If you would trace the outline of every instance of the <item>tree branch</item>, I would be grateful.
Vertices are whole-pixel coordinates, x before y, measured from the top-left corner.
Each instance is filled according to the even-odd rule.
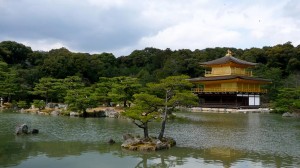
[[[146,128],[141,124],[138,124],[135,119],[134,121],[133,119],[133,123],[140,128],[144,128],[142,129]]]

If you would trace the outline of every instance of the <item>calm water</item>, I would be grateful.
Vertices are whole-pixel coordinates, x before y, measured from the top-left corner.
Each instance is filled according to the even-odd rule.
[[[122,135],[126,133],[132,133],[142,134],[142,130],[138,128],[128,120],[122,119],[100,118],[88,118],[90,119],[62,117],[42,116],[26,114],[21,114],[13,112],[0,112],[0,167],[6,167],[31,168],[40,167],[47,168],[70,167],[75,168],[88,167],[129,167],[185,167],[189,168],[196,167],[236,167],[240,168],[249,167],[300,167],[300,119],[284,118],[278,115],[268,114],[214,114],[192,113],[176,113],[186,119],[174,121],[168,123],[166,135],[176,138],[177,146],[169,150],[154,152],[134,152],[123,150],[120,147],[122,140]],[[36,128],[40,130],[40,134],[36,135],[22,136],[15,136],[14,133],[16,125],[26,123],[32,128]],[[152,123],[150,134],[157,135],[159,128],[158,124]],[[113,145],[108,145],[107,142],[111,138],[118,142]]]

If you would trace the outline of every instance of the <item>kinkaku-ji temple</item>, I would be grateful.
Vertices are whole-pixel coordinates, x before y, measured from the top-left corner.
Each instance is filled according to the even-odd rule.
[[[228,53],[223,57],[211,61],[200,63],[200,65],[210,70],[205,70],[205,76],[196,78],[189,79],[196,87],[191,90],[198,95],[199,99],[200,107],[221,108],[260,108],[261,104],[260,96],[268,91],[261,86],[271,83],[271,80],[254,77],[250,69],[257,65],[254,63],[250,62],[233,57],[231,51],[228,50]]]

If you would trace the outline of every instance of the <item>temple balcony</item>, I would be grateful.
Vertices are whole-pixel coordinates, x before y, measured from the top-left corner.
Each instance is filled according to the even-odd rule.
[[[226,87],[224,88],[204,88],[206,89],[200,88],[192,88],[192,92],[195,93],[222,93],[231,92],[248,93],[267,93],[267,89],[255,88],[246,88],[230,87]]]
[[[229,70],[231,71],[221,71],[217,72],[209,71],[205,70],[205,77],[219,76],[230,75],[237,75],[248,76],[252,77],[253,75],[252,71],[247,70],[233,69]]]

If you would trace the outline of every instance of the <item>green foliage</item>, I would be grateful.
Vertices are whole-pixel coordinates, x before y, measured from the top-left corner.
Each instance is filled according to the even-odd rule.
[[[144,131],[144,138],[148,138],[149,137],[148,132],[148,123],[154,120],[158,120],[160,115],[158,111],[161,106],[163,106],[163,100],[154,95],[151,95],[146,93],[142,93],[140,94],[135,94],[134,97],[135,98],[134,103],[135,104],[133,107],[129,108],[126,109],[125,113],[123,113],[123,115],[132,119],[134,124],[143,129]]]
[[[80,77],[76,76],[69,76],[62,80],[57,80],[55,84],[54,89],[57,91],[55,95],[57,96],[54,99],[58,100],[59,102],[63,102],[65,97],[67,94],[68,90],[72,90],[79,89],[84,87],[84,83]]]
[[[133,103],[134,103],[134,106],[130,108],[127,108],[125,113],[123,114],[126,116],[134,120],[137,120],[143,123],[147,122],[151,122],[150,121],[158,118],[158,111],[163,105],[163,99],[161,99],[154,95],[152,95],[145,93],[141,93],[139,94],[135,94],[134,97],[135,99]]]
[[[21,87],[18,83],[17,75],[17,71],[15,69],[11,68],[9,68],[7,73],[6,73],[4,82],[0,87],[3,89],[2,94],[3,96],[7,97],[7,102],[10,102],[13,96],[19,93],[22,89],[19,87]]]
[[[63,83],[64,89],[69,90],[78,89],[84,87],[84,84],[82,80],[79,76],[69,76],[64,79],[62,85]]]
[[[300,111],[300,96],[299,98],[294,100],[292,106],[296,111]]]
[[[44,76],[56,78],[66,78],[64,77],[75,75],[75,67],[73,63],[74,62],[72,58],[72,53],[68,50],[65,48],[60,48],[62,49],[57,49],[49,51],[48,56],[44,59],[42,65],[40,66],[40,70],[43,74]]]
[[[140,50],[135,50],[129,55],[116,58],[113,54],[109,53],[93,54],[72,52],[65,48],[53,49],[48,52],[40,51],[32,51],[31,48],[19,43],[11,41],[0,42],[0,95],[7,101],[26,99],[31,100],[38,98],[46,98],[44,93],[37,93],[35,88],[42,78],[51,78],[60,80],[55,87],[52,87],[53,91],[46,96],[55,101],[62,101],[70,88],[66,84],[63,80],[71,76],[76,76],[81,79],[80,85],[93,86],[96,93],[93,95],[97,97],[99,101],[106,103],[112,100],[117,101],[132,101],[132,95],[135,93],[130,93],[131,97],[124,98],[126,94],[122,93],[118,95],[118,91],[122,90],[116,79],[121,76],[129,76],[133,78],[137,78],[139,83],[144,86],[148,83],[153,82],[157,82],[170,76],[180,75],[185,74],[191,77],[203,76],[204,72],[204,68],[199,65],[199,62],[203,62],[219,58],[225,55],[228,48],[224,48],[218,47],[214,48],[196,49],[194,52],[188,49],[172,50],[168,48],[164,50],[153,48],[147,48]],[[262,97],[265,102],[274,101],[277,97],[280,88],[285,87],[295,87],[299,86],[298,78],[297,74],[300,70],[300,46],[294,47],[291,42],[260,48],[241,49],[229,48],[233,53],[233,56],[249,61],[260,63],[254,71],[255,76],[266,78],[272,80],[272,84],[264,86],[269,90],[267,94]],[[98,86],[100,81],[101,77],[111,78],[116,81],[111,84],[114,88]],[[161,97],[164,93],[156,93]],[[108,94],[107,89],[111,90]],[[110,98],[104,98],[108,95]]]
[[[2,59],[4,61],[9,64],[17,64],[22,63],[20,64],[25,64],[25,60],[27,59],[29,54],[33,52],[32,51],[31,48],[26,46],[22,44],[11,41],[4,41],[0,43],[0,56]]]
[[[98,76],[103,77],[115,77],[118,73],[119,75],[119,71],[117,67],[117,60],[114,56],[113,54],[109,53],[104,53],[100,54],[97,54],[93,55],[95,58],[101,62],[101,67],[98,72]],[[98,65],[97,65],[98,67],[100,66]]]
[[[33,52],[28,55],[27,62],[29,64],[28,66],[30,67],[39,66],[43,64],[44,60],[44,59],[48,57],[48,52],[39,51],[35,51]]]
[[[163,99],[164,99],[164,111],[162,123],[161,130],[158,137],[160,139],[162,139],[164,134],[166,122],[168,117],[168,112],[172,112],[176,106],[185,105],[192,103],[193,104],[192,102],[197,100],[195,95],[191,92],[188,92],[192,86],[192,84],[188,81],[186,80],[190,77],[185,75],[182,75],[178,76],[170,76],[164,79],[160,80],[160,82],[158,83],[154,83],[148,84],[148,86],[151,90]],[[168,108],[171,107],[170,109]]]
[[[276,100],[272,103],[273,107],[274,108],[276,112],[282,113],[287,112],[293,112],[300,111],[300,87],[296,88],[284,88],[279,90],[279,93]]]
[[[300,71],[300,60],[296,58],[292,58],[288,61],[287,70],[288,72],[299,71]]]
[[[199,104],[198,101],[199,101],[197,96],[194,94],[192,94],[190,90],[186,90],[179,92],[175,93],[175,95],[169,100],[168,105],[169,106],[173,109],[178,106],[182,106],[187,107],[197,106]]]
[[[5,62],[1,62],[0,60],[0,95],[8,100],[7,101],[7,102],[11,102],[12,97],[17,94],[20,93],[21,89],[21,87],[19,83],[18,84],[17,72],[15,68],[9,68],[7,64]]]
[[[83,87],[85,88],[81,88],[72,90],[68,90],[65,99],[65,103],[67,103],[70,109],[83,112],[83,117],[86,117],[86,109],[89,108],[95,107],[99,104],[97,104],[97,99],[93,94],[92,95],[93,91],[91,87]]]
[[[150,83],[147,85],[151,91],[158,95],[162,98],[167,98],[167,102],[168,101],[176,94],[174,93],[180,92],[186,90],[190,90],[190,89],[193,85],[186,79],[189,79],[189,76],[185,75],[181,75],[177,76],[170,76],[166,78],[161,80],[157,83]]]
[[[271,80],[273,82],[263,87],[268,90],[267,96],[268,98],[268,100],[273,100],[277,98],[279,88],[282,88],[283,84],[282,75],[282,71],[278,68],[270,68],[265,65],[259,64],[253,72],[256,77],[259,77]]]
[[[108,95],[113,101],[118,102],[123,102],[124,107],[128,107],[127,106],[128,101],[132,101],[133,99],[133,95],[136,93],[138,93],[140,88],[141,88],[141,84],[139,82],[137,78],[127,77],[124,76],[120,77],[116,77],[112,78],[113,83],[112,86],[111,90],[108,94]]]
[[[86,79],[89,82],[93,83],[97,82],[100,76],[111,77],[115,74],[117,74],[116,64],[116,60],[113,55],[105,53],[103,54],[98,54],[92,55],[85,53],[73,53],[65,48],[60,49],[52,50],[48,53],[48,56],[44,57],[43,60],[41,67],[40,65],[40,70],[42,74],[56,78],[65,78],[68,76],[79,76]]]
[[[265,53],[266,54],[268,59],[267,66],[270,67],[279,68],[282,70],[282,74],[285,75],[286,75],[289,73],[287,67],[288,64],[291,59],[295,57],[295,58],[297,57],[297,53],[291,42],[288,42],[284,44],[279,44],[273,47],[268,48]]]
[[[84,87],[84,84],[81,78],[77,76],[68,76],[67,78],[63,79],[57,79],[49,77],[47,78],[41,78],[39,81],[39,83],[36,83],[33,89],[30,93],[34,95],[37,95],[41,97],[46,99],[46,104],[50,98],[52,102],[53,101],[56,101],[63,102],[68,90],[72,90],[77,89]]]
[[[124,115],[132,119],[134,123],[139,127],[144,129],[144,138],[148,137],[148,124],[150,121],[159,119],[163,111],[162,125],[160,133],[158,138],[162,140],[164,132],[167,118],[168,118],[168,112],[172,112],[176,106],[187,106],[196,105],[198,100],[196,96],[190,91],[192,84],[187,80],[189,77],[185,75],[181,75],[179,76],[171,76],[161,80],[157,83],[151,83],[147,84],[147,89],[145,89],[148,93],[142,93],[134,95],[134,106],[130,108],[126,109]]]
[[[110,103],[112,98],[110,97],[109,96],[110,91],[111,92],[113,84],[116,81],[112,78],[100,77],[98,82],[92,86],[94,88],[94,92],[93,94],[97,99],[98,101],[107,105],[108,106],[110,106]]]
[[[263,64],[267,63],[267,60],[265,56],[264,57],[264,53],[263,49],[256,48],[252,48],[250,49],[246,49],[242,55],[241,54],[241,59],[251,62],[256,62],[263,63]]]
[[[154,80],[153,77],[149,72],[150,71],[145,70],[147,69],[143,69],[137,74],[137,78],[139,78],[142,85],[144,86],[148,83]]]
[[[33,100],[32,105],[34,105],[35,109],[36,108],[42,109],[45,108],[46,103],[44,102],[46,101],[40,100]]]
[[[59,93],[61,80],[49,77],[47,78],[42,78],[39,80],[39,84],[38,82],[30,93],[34,95],[39,95],[41,97],[46,99],[46,103],[48,103],[48,99],[51,98],[55,98],[55,95]]]
[[[295,72],[291,74],[283,81],[284,85],[284,87],[289,88],[295,88],[300,87],[300,71],[295,71]]]
[[[27,108],[28,106],[27,102],[25,101],[18,101],[17,104],[18,108]]]
[[[199,104],[197,103],[198,99],[197,96],[190,91],[192,85],[187,79],[190,77],[185,75],[181,75],[179,76],[170,76],[164,79],[160,80],[160,82],[158,83],[149,83],[148,85],[150,92],[154,93],[155,94],[159,97],[163,99],[164,99],[166,108],[165,110],[167,109],[170,111],[175,110],[173,109],[177,106],[191,106]],[[167,108],[171,106],[171,109]]]

